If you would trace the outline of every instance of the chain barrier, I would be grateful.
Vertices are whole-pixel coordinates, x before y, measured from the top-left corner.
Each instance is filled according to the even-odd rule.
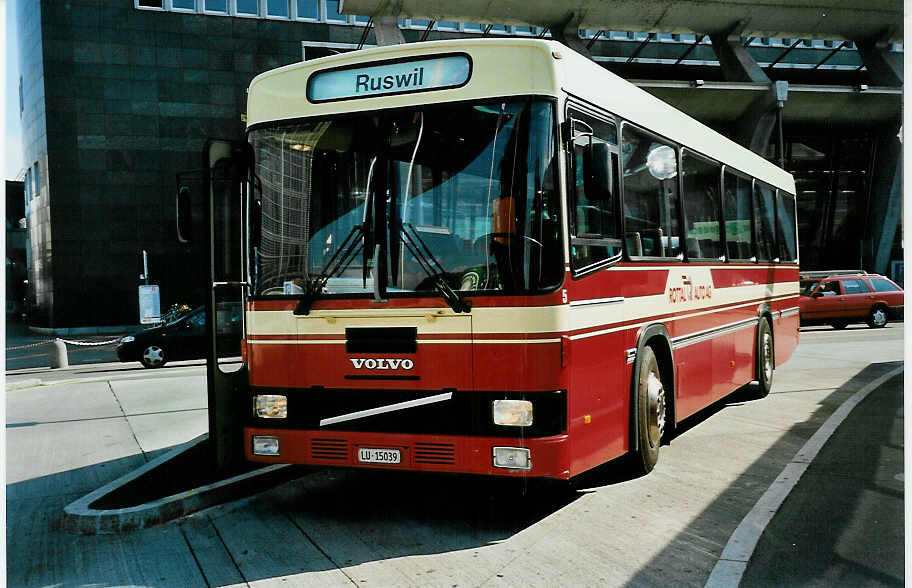
[[[120,336],[116,338],[108,341],[74,341],[60,338],[59,340],[67,344],[78,346],[102,346],[114,344],[120,341],[121,337]],[[52,344],[58,339],[48,339],[48,340],[37,342],[35,343],[5,348],[6,352],[37,348],[43,345]]]
[[[63,339],[59,339],[65,343],[78,346],[99,346],[110,345],[116,343],[120,341],[121,337],[118,337],[109,341],[92,342],[78,341],[72,341]]]
[[[11,347],[6,347],[5,350],[6,352],[22,350],[27,349],[36,348],[46,344],[52,343],[55,341],[52,339],[35,343]]]

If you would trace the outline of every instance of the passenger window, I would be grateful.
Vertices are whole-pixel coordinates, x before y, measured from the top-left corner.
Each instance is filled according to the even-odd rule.
[[[833,281],[824,283],[821,287],[820,292],[825,296],[833,296],[840,295],[842,292],[839,281]]]
[[[795,198],[792,196],[782,191],[778,191],[776,200],[777,206],[776,219],[777,217],[777,239],[779,247],[778,255],[780,262],[787,263],[793,263],[797,261],[796,227],[795,208]]]
[[[682,160],[683,199],[685,218],[685,247],[688,258],[707,259],[719,259],[723,254],[718,213],[719,208],[721,175],[721,165],[710,161],[684,150]]]
[[[677,155],[674,147],[630,126],[623,126],[622,146],[625,226],[624,243],[629,255],[651,257],[677,257],[681,252],[678,208]]]
[[[872,284],[874,290],[878,292],[893,291],[898,291],[899,289],[896,285],[884,278],[875,278],[870,280],[871,286]]]
[[[842,281],[845,292],[845,294],[853,294],[866,293],[870,291],[866,284],[862,280],[852,279],[846,279]]]
[[[599,120],[579,112],[570,111],[571,121],[578,121],[583,124],[573,125],[575,132],[571,165],[571,220],[571,261],[575,272],[586,271],[620,258],[621,244],[617,214],[617,193],[618,155],[616,126],[612,123]]]
[[[755,224],[757,240],[757,255],[758,261],[773,261],[777,259],[776,245],[774,197],[774,190],[757,182],[755,186],[754,195]]]
[[[751,180],[727,170],[724,175],[725,215],[725,229],[729,259],[742,260],[749,260],[753,257],[752,216],[751,194],[752,186]]]

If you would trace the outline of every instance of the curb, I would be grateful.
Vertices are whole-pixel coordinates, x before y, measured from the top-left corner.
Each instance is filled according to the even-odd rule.
[[[18,390],[40,386],[42,385],[42,380],[33,378],[31,379],[27,379],[19,380],[11,382],[7,381],[5,385],[5,390],[8,391]]]
[[[73,327],[65,328],[39,327],[35,326],[28,326],[28,330],[35,333],[46,335],[66,336],[81,335],[121,335],[138,331],[148,327],[148,325],[120,325],[118,326]]]
[[[92,508],[94,504],[130,483],[203,443],[208,441],[208,432],[174,449],[66,506],[60,528],[68,532],[87,535],[123,533],[163,523],[203,509],[263,491],[301,475],[301,470],[286,464],[270,465],[209,484],[134,506],[112,509]]]

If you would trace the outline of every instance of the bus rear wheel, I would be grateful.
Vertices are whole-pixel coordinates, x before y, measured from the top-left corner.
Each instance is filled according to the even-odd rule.
[[[771,389],[774,367],[774,356],[773,337],[769,322],[766,318],[761,318],[758,325],[757,346],[757,378],[759,386],[758,397],[762,398],[768,396]]]
[[[654,350],[647,345],[643,350],[636,384],[637,418],[637,448],[633,456],[633,464],[638,473],[647,474],[654,468],[658,460],[660,445],[666,427],[666,406],[665,389],[661,379],[661,374]]]

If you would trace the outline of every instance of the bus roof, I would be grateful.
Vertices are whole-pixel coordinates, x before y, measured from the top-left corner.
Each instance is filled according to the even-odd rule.
[[[574,51],[552,40],[510,38],[506,39],[461,39],[392,45],[332,56],[289,65],[255,76],[249,87],[247,121],[248,127],[283,120],[387,108],[412,107],[426,104],[507,96],[535,95],[559,97],[571,94],[651,131],[740,170],[795,195],[794,179],[787,172]],[[313,74],[360,65],[373,68],[379,63],[400,63],[415,59],[438,57],[443,54],[463,54],[469,56],[470,70],[466,83],[422,92],[390,94],[317,102],[308,99],[308,84]]]

